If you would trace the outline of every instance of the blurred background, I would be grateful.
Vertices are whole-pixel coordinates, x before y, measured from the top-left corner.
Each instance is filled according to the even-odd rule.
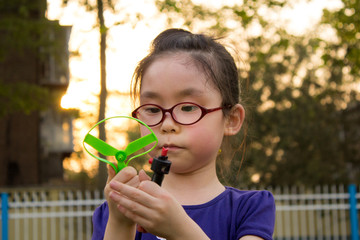
[[[69,189],[85,191],[99,191],[99,200],[106,178],[106,166],[84,152],[82,142],[86,134],[95,123],[107,117],[120,115],[129,116],[133,106],[129,97],[130,81],[137,62],[145,56],[152,39],[166,28],[175,27],[218,36],[237,60],[242,80],[242,102],[246,108],[248,123],[246,143],[246,152],[237,152],[230,163],[218,171],[225,184],[237,187],[248,187],[280,189],[278,193],[291,192],[324,192],[345,193],[349,184],[359,185],[360,181],[360,0],[352,0],[165,0],[0,0],[0,191],[10,193],[10,199],[24,199],[24,193],[13,193],[21,189],[27,193],[37,191],[30,200],[42,195],[38,191],[46,189],[45,198],[50,196],[53,189]],[[103,124],[95,130],[94,134],[121,149],[139,136],[136,124],[129,122]],[[149,169],[146,158],[132,161],[137,169]],[[295,236],[291,231],[276,236]],[[349,227],[345,227],[345,237],[350,235]],[[344,216],[341,221],[349,222],[349,215]],[[326,222],[317,228],[326,230]],[[306,237],[312,234],[307,226]],[[40,225],[33,226],[32,235]],[[92,215],[89,208],[86,216]]]

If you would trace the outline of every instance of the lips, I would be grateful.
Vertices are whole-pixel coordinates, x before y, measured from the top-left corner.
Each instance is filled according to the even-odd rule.
[[[161,148],[165,148],[169,150],[181,149],[179,148],[182,148],[174,144],[165,144],[160,147]]]

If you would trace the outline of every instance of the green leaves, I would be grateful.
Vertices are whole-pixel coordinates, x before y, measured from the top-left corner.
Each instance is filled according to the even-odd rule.
[[[48,107],[49,102],[47,101],[49,98],[49,94],[47,90],[43,88],[33,84],[23,83],[22,82],[18,83],[7,84],[0,81],[0,118],[8,115],[12,113],[21,112],[29,114],[33,111],[38,110],[42,110]]]
[[[266,185],[306,185],[360,182],[360,168],[353,167],[359,162],[360,151],[347,150],[359,145],[359,139],[351,141],[343,139],[345,125],[347,137],[358,130],[358,125],[348,120],[350,113],[343,114],[341,110],[351,105],[359,106],[360,93],[351,87],[360,84],[360,27],[359,0],[343,0],[343,8],[333,11],[325,10],[320,24],[315,26],[313,31],[300,36],[293,36],[263,13],[278,14],[283,7],[295,5],[297,1],[282,1],[244,0],[242,5],[224,6],[216,10],[196,5],[189,1],[183,9],[178,1],[162,1],[161,11],[166,11],[174,23],[176,18],[182,18],[190,29],[211,29],[215,35],[219,34],[231,37],[235,48],[245,56],[242,60],[250,67],[243,70],[250,83],[249,92],[243,90],[242,103],[247,108],[247,118],[251,117],[247,141],[248,146],[243,169],[238,176],[238,169],[242,160],[242,153],[237,152],[230,165],[225,165],[224,179],[233,185],[259,183]],[[331,35],[324,37],[320,34],[321,30],[329,27],[334,30],[336,36]],[[254,26],[260,26],[261,32],[253,35]],[[237,27],[229,27],[228,22]],[[223,160],[220,155],[220,165]]]
[[[357,76],[355,77],[360,77],[360,1],[358,0],[348,1],[350,0],[343,0],[344,7],[334,12],[330,12],[329,10],[324,10],[322,21],[322,23],[330,25],[336,32],[336,34],[340,41],[333,43],[331,41],[326,49],[327,58],[324,58],[325,63],[331,65],[338,65],[338,63],[334,62],[334,57],[329,57],[329,55],[335,56],[332,52],[335,49],[339,49],[341,48],[344,52],[343,56],[341,56],[344,66],[349,66],[351,74]]]

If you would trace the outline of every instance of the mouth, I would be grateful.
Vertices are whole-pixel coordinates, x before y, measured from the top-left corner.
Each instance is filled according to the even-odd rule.
[[[161,149],[164,148],[165,148],[169,151],[170,150],[171,151],[183,148],[174,144],[165,144],[160,147]]]

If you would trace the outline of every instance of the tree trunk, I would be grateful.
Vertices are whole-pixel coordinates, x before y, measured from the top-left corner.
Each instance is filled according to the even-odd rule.
[[[99,24],[100,40],[100,70],[101,68],[100,77],[101,84],[100,88],[99,105],[99,117],[98,115],[99,122],[105,118],[106,104],[107,95],[106,78],[106,45],[107,29],[105,25],[103,12],[104,14],[103,1],[101,0],[97,0],[98,20]],[[104,188],[106,182],[107,176],[106,163],[99,161],[98,176],[98,188]],[[105,123],[99,125],[99,138],[106,142],[106,136]],[[106,158],[106,156],[100,155],[101,158]]]

